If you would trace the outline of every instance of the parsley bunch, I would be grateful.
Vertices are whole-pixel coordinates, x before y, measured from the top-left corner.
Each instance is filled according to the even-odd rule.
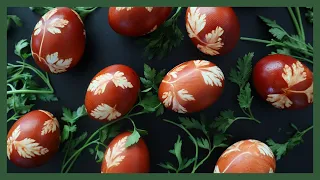
[[[291,15],[292,19],[297,31],[298,35],[291,35],[283,28],[274,21],[262,16],[259,16],[262,21],[263,21],[270,27],[269,32],[273,35],[275,39],[267,40],[258,39],[245,37],[241,37],[241,40],[252,41],[254,42],[265,43],[267,47],[275,47],[276,51],[270,54],[282,54],[289,55],[299,60],[308,62],[313,64],[313,46],[309,43],[305,43],[305,35],[303,26],[301,18],[301,14],[298,7],[295,8],[297,17],[295,15],[292,8],[288,7],[289,14]]]
[[[163,110],[159,110],[162,104],[159,100],[157,95],[158,87],[165,74],[165,69],[157,73],[156,70],[145,64],[144,67],[144,77],[140,77],[143,85],[144,83],[145,89],[139,93],[139,100],[132,108],[127,114],[117,120],[111,121],[104,125],[94,132],[91,135],[78,149],[72,149],[80,144],[73,142],[77,140],[73,140],[71,135],[69,138],[70,144],[76,144],[76,146],[71,145],[67,148],[72,150],[66,150],[66,158],[63,162],[62,168],[61,172],[68,173],[83,150],[92,145],[96,145],[94,149],[90,147],[89,151],[91,154],[95,154],[95,158],[97,162],[101,162],[104,153],[99,148],[108,148],[104,144],[107,140],[117,135],[120,128],[118,122],[125,119],[130,120],[133,126],[132,134],[128,138],[126,144],[126,148],[131,146],[138,142],[141,136],[148,133],[144,130],[138,129],[135,124],[132,118],[139,115],[151,113],[155,112],[159,115],[163,114]],[[72,113],[69,111],[64,110],[64,114],[65,120],[68,124],[66,129],[73,129],[74,123],[77,119],[86,115],[85,109],[80,110],[78,109],[77,111]],[[66,134],[71,132],[68,130],[63,130]],[[81,141],[82,141],[87,137],[84,137]],[[83,112],[78,114],[78,111]]]
[[[163,168],[168,170],[168,172],[172,171],[178,173],[188,168],[192,165],[191,173],[195,173],[198,168],[210,157],[212,153],[216,148],[220,148],[227,147],[226,140],[229,135],[219,133],[214,135],[212,132],[214,132],[213,126],[209,124],[205,117],[202,114],[200,120],[192,119],[194,118],[180,117],[178,118],[180,122],[179,123],[169,120],[164,119],[164,121],[174,125],[180,128],[187,134],[189,138],[195,146],[195,154],[193,158],[183,157],[181,152],[182,146],[182,140],[179,134],[177,141],[174,145],[174,149],[168,151],[172,154],[177,158],[178,165],[176,166],[169,162],[162,163],[158,164]],[[191,130],[200,131],[203,135],[203,137],[198,137],[192,134]],[[203,150],[207,152],[205,156],[201,157],[200,156],[198,151]]]
[[[57,101],[57,97],[55,97],[53,88],[50,82],[48,74],[42,72],[24,61],[31,56],[30,50],[26,47],[29,47],[29,44],[26,39],[22,39],[15,46],[15,54],[20,57],[22,61],[16,61],[17,64],[7,63],[7,100],[7,114],[13,114],[9,119],[8,117],[7,122],[14,120],[16,120],[31,110],[34,104],[29,103],[38,99],[46,102]],[[37,78],[40,78],[46,87],[40,86]]]
[[[217,129],[221,132],[223,133],[237,120],[250,120],[254,121],[258,123],[262,123],[260,121],[255,118],[251,110],[251,106],[253,97],[251,94],[251,89],[249,81],[250,75],[251,77],[252,67],[252,59],[255,53],[251,52],[247,54],[242,58],[239,58],[237,62],[237,68],[232,68],[230,72],[229,79],[231,82],[235,83],[239,86],[240,90],[240,92],[238,96],[238,102],[241,109],[246,116],[244,117],[235,117],[234,115],[234,111],[230,110],[227,110],[220,112],[220,116],[215,119],[216,121],[213,125],[213,127]]]
[[[145,51],[143,55],[149,60],[156,59],[154,58],[160,59],[164,58],[172,49],[178,47],[184,38],[184,36],[178,26],[178,19],[181,13],[182,8],[181,7],[177,7],[175,14],[163,24],[159,27],[153,32],[140,40],[140,43],[145,44]]]
[[[306,129],[302,131],[301,131],[293,124],[291,124],[292,128],[294,128],[296,132],[295,133],[292,137],[287,140],[287,142],[283,143],[278,143],[274,142],[271,138],[266,141],[275,155],[277,156],[277,160],[279,160],[290,151],[295,147],[304,142],[303,140],[303,136],[312,129],[313,129],[313,126],[311,126]]]
[[[77,12],[82,19],[83,20],[91,13],[98,8],[96,7],[72,7],[73,10]],[[30,7],[31,10],[42,16],[43,15],[52,9],[56,7]]]

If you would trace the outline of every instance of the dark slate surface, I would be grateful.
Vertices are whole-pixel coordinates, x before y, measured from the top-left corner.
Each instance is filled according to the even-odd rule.
[[[35,108],[50,110],[57,118],[62,116],[62,106],[75,109],[84,103],[85,92],[90,81],[95,74],[106,66],[119,63],[131,66],[141,77],[143,73],[143,65],[144,61],[141,57],[144,48],[137,45],[133,39],[121,36],[115,33],[108,24],[108,8],[99,8],[84,21],[87,34],[87,43],[85,53],[80,63],[73,69],[66,73],[58,75],[50,75],[52,83],[60,100],[59,102],[49,103],[38,102]],[[261,125],[252,122],[244,121],[234,123],[228,132],[234,136],[232,143],[243,139],[252,138],[263,141],[270,137],[279,142],[286,140],[288,131],[292,132],[289,123],[294,123],[300,128],[308,128],[313,122],[313,106],[297,111],[279,111],[259,98],[253,88],[254,100],[252,110],[258,120],[262,121]],[[145,115],[135,118],[138,128],[149,130],[149,135],[144,137],[151,154],[151,173],[167,172],[156,164],[166,161],[177,162],[169,152],[175,142],[179,133],[184,139],[183,150],[184,154],[192,155],[194,150],[186,135],[180,130],[151,115]],[[239,18],[241,26],[241,36],[256,37],[263,39],[270,39],[271,37],[266,26],[257,18],[258,14],[275,20],[290,33],[296,33],[292,21],[286,8],[234,8]],[[313,172],[313,137],[311,132],[305,136],[305,142],[296,148],[278,162],[276,171],[280,173],[285,172],[298,173]],[[182,16],[179,21],[180,27],[185,35],[183,43],[175,49],[164,60],[148,62],[149,65],[159,70],[164,68],[168,70],[185,61],[204,57],[191,42],[186,33],[184,17]],[[8,8],[8,14],[15,14],[21,17],[24,24],[23,28],[12,28],[7,36],[8,40],[7,47],[8,62],[13,62],[19,59],[14,54],[14,44],[23,38],[29,39],[35,25],[40,17],[26,8]],[[235,67],[238,58],[249,52],[255,52],[254,64],[261,58],[268,54],[272,50],[263,44],[239,41],[236,47],[230,54],[219,57],[212,57],[206,58],[215,63],[228,75],[231,67]],[[213,120],[223,109],[234,109],[238,115],[242,115],[236,99],[238,92],[237,86],[227,81],[225,90],[218,102],[201,112]],[[50,162],[38,168],[30,169],[21,169],[8,161],[8,172],[60,172],[63,154],[59,152]],[[100,164],[95,162],[94,157],[90,155],[88,151],[84,151],[71,172],[92,173],[100,173]],[[79,131],[85,131],[92,132],[102,125],[88,118],[82,118],[78,124]],[[197,172],[211,173],[217,159],[223,150],[222,149],[214,152],[210,159]],[[313,35],[312,26],[303,19],[307,41],[312,43]],[[179,116],[172,112],[167,111],[162,117],[174,120]],[[189,116],[198,118],[200,113],[196,113]],[[35,65],[31,57],[28,62]],[[12,124],[8,122],[8,131]],[[131,127],[129,123],[124,127]]]

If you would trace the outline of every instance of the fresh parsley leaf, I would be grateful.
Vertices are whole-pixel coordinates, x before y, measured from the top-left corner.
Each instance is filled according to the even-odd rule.
[[[237,62],[237,69],[233,68],[231,69],[229,77],[229,80],[234,83],[238,84],[240,88],[244,87],[249,79],[252,71],[252,59],[255,53],[251,52],[247,54],[242,58],[239,58]]]
[[[139,105],[143,107],[145,112],[155,112],[160,105],[161,104],[159,100],[157,95],[153,94],[152,92],[148,92],[139,103]]]
[[[201,122],[193,118],[184,117],[180,117],[178,118],[181,123],[185,128],[190,129],[196,129],[201,131],[205,134],[207,134],[207,131],[205,125]]]
[[[42,16],[43,15],[54,8],[55,7],[29,7],[30,9],[31,10],[36,13]]]
[[[95,156],[96,162],[100,163],[101,161],[102,163],[102,161],[104,157],[104,152],[99,150],[97,151],[96,152],[96,158]]]
[[[205,149],[210,150],[210,148],[209,141],[207,139],[201,138],[197,138],[196,141],[197,141],[197,145],[201,148]]]
[[[53,94],[37,94],[37,97],[41,100],[47,102],[58,101],[58,98]]]
[[[178,7],[175,14],[169,19],[154,31],[144,38],[139,41],[140,43],[145,44],[145,48],[144,57],[145,57],[149,60],[156,59],[154,58],[160,59],[164,58],[171,50],[179,46],[184,37],[183,33],[181,31],[178,26],[178,17],[180,16],[181,12],[181,7]]]
[[[81,135],[76,138],[74,138],[71,142],[70,140],[69,152],[70,152],[68,156],[70,156],[74,154],[76,150],[77,146],[79,146],[81,142],[83,142],[87,136],[88,135],[87,132],[83,132]]]
[[[164,69],[157,73],[156,69],[150,67],[149,65],[145,64],[144,65],[144,77],[140,77],[140,79],[142,83],[147,90],[143,91],[144,92],[150,92],[151,90],[150,88],[154,89],[156,93],[158,91],[158,87],[160,84],[165,75],[166,71],[165,69]]]
[[[164,107],[162,103],[157,110],[156,113],[156,117],[157,117],[163,114],[164,112]]]
[[[166,164],[162,163],[158,164],[159,166],[163,168],[168,170],[177,171],[177,169],[169,162],[164,163]]]
[[[213,145],[216,147],[226,147],[229,145],[225,144],[225,141],[227,141],[227,138],[230,136],[226,134],[217,134],[215,135],[214,136],[213,141]]]
[[[250,85],[248,82],[245,87],[240,89],[240,94],[238,96],[238,101],[241,108],[248,109],[252,106],[251,105],[253,97],[251,95],[251,90]]]
[[[297,127],[295,125],[291,124],[291,125],[296,131],[296,133],[290,138],[289,138],[287,142],[283,143],[278,143],[274,142],[271,138],[266,141],[269,146],[273,152],[277,156],[277,160],[279,160],[295,147],[299,145],[304,142],[303,137],[306,133],[312,129],[313,129],[313,126],[311,126],[303,131],[299,131]]]
[[[227,110],[220,112],[220,116],[219,116],[215,118],[215,122],[212,123],[211,127],[215,128],[216,129],[222,133],[225,133],[227,130],[235,120],[234,112],[230,110]]]
[[[63,112],[63,117],[61,119],[66,122],[72,124],[73,124],[82,117],[87,115],[87,113],[84,105],[83,105],[79,107],[78,107],[76,111],[73,112],[69,109],[64,107],[62,108]]]
[[[139,141],[140,137],[141,137],[139,133],[135,128],[132,134],[131,132],[131,134],[127,139],[127,141],[125,147],[127,148],[135,144]]]
[[[24,60],[28,58],[27,57],[31,56],[31,54],[30,52],[27,56],[25,52],[24,54],[23,51],[25,48],[28,48],[28,51],[30,47],[29,46],[29,42],[28,44],[27,39],[23,39],[19,41],[15,46],[15,48],[14,53],[22,59]]]
[[[182,141],[180,135],[178,135],[178,138],[175,144],[174,145],[174,149],[170,150],[169,152],[170,152],[175,155],[178,161],[179,165],[179,167],[181,166],[183,162],[182,160],[181,149],[182,145]]]
[[[271,26],[271,29],[269,31],[271,34],[279,40],[282,40],[283,37],[288,35],[288,34],[281,26],[277,24],[275,20],[271,20],[265,17],[261,16],[259,16],[261,20],[265,22],[270,28]]]

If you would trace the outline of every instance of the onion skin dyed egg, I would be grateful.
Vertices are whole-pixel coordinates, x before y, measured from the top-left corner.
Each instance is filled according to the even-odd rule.
[[[106,122],[117,119],[125,115],[133,107],[137,100],[140,87],[140,81],[139,77],[135,71],[131,68],[125,65],[116,64],[107,67],[102,70],[97,74],[94,77],[88,86],[85,98],[85,107],[88,113],[89,117],[97,121]]]
[[[240,38],[240,24],[236,15],[233,9],[229,7],[189,7],[186,12],[186,27],[189,37],[192,41],[195,46],[203,53],[211,56],[222,55],[229,53],[236,45]]]
[[[213,173],[274,173],[276,168],[276,160],[274,155],[271,149],[264,143],[257,140],[250,139],[248,140],[243,140],[236,143],[226,149],[223,153],[218,160]]]
[[[101,173],[148,173],[150,170],[150,162],[149,151],[143,139],[141,137],[137,143],[127,148],[125,146],[128,138],[131,134],[131,132],[124,132],[115,137],[110,143],[107,150],[105,152],[103,160],[102,159]]]
[[[299,61],[291,56],[278,54],[269,55],[261,59],[255,66],[253,70],[253,75],[254,85],[256,90],[261,97],[276,108],[281,109],[301,109],[306,107],[313,103],[313,74],[308,67],[304,65]]]
[[[158,97],[165,107],[179,113],[189,113],[198,112],[206,108],[214,103],[221,95],[223,91],[224,87],[224,75],[220,68],[213,63],[209,61],[203,60],[192,60],[180,64],[167,73],[161,83],[159,88]]]
[[[69,8],[65,7],[61,7],[59,8],[55,8],[45,13],[35,26],[31,39],[31,47],[32,55],[36,63],[42,70],[46,72],[50,72],[56,74],[66,72],[70,69],[77,65],[81,59],[84,52],[85,48],[86,35],[83,22],[77,12]]]
[[[161,25],[166,21],[171,13],[172,9],[171,7],[110,7],[109,10],[108,19],[110,27],[117,33],[126,36],[134,36],[132,37],[142,36],[150,33],[157,29]]]
[[[60,143],[60,130],[59,123],[57,120],[50,112],[42,110],[33,110],[26,114],[16,121],[10,129],[7,136],[7,155],[8,159],[18,167],[27,168],[34,168],[42,165],[46,163],[58,152]]]

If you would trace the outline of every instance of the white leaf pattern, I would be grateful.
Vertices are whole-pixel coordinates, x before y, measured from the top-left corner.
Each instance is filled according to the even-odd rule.
[[[269,94],[266,100],[269,102],[271,102],[273,106],[277,107],[275,108],[280,108],[282,109],[286,107],[290,107],[293,103],[285,94]]]
[[[44,155],[50,151],[48,149],[41,146],[35,140],[30,138],[26,138],[20,141],[17,141],[18,136],[19,138],[20,132],[20,125],[16,127],[16,128],[12,133],[11,137],[8,138],[7,143],[7,154],[9,161],[10,159],[10,157],[13,150],[13,146],[20,156],[24,158],[31,158],[36,156],[37,155],[39,156]]]
[[[220,173],[220,171],[218,165],[216,165],[214,171],[214,173]]]
[[[115,119],[121,116],[121,113],[119,112],[115,109],[117,107],[113,107],[113,108],[106,104],[103,103],[101,104],[94,109],[91,113],[92,116],[100,120],[106,119],[110,121]]]
[[[190,7],[190,11],[188,13],[187,17],[188,25],[186,27],[190,38],[197,37],[198,33],[202,31],[206,24],[206,15],[204,14],[201,15],[198,7]]]
[[[312,103],[313,101],[313,82],[310,87],[303,92],[306,94],[306,95],[308,99],[308,103]]]
[[[194,95],[188,94],[188,91],[184,89],[182,89],[178,91],[178,94],[181,99],[185,101],[193,101],[196,99],[192,96]]]
[[[64,28],[69,22],[69,21],[64,19],[60,19],[56,18],[57,19],[53,19],[48,25],[47,29],[50,33],[55,34],[61,33],[61,30],[58,28]]]
[[[94,93],[94,95],[99,95],[103,93],[104,93],[106,87],[110,81],[112,81],[116,87],[120,87],[124,89],[127,88],[133,88],[133,85],[128,81],[123,72],[117,71],[114,75],[107,73],[100,75],[97,77],[89,84],[88,91],[90,91]]]
[[[173,97],[172,110],[179,113],[187,113],[187,112],[186,108],[182,106],[176,98],[174,95]]]
[[[162,96],[163,100],[164,99],[163,103],[165,107],[167,107],[171,106],[172,102],[172,92],[170,91],[168,92],[164,92]]]
[[[42,20],[38,21],[38,22],[35,27],[34,29],[35,31],[34,32],[34,36],[38,35],[41,31],[42,29]]]
[[[118,11],[125,10],[129,11],[134,7],[116,7],[117,12]],[[148,12],[152,12],[153,8],[154,7],[145,7],[145,8]]]
[[[201,67],[209,64],[209,62],[207,61],[202,61],[196,60],[198,61],[194,61],[196,67],[200,70],[205,83],[206,84],[211,86],[215,85],[216,86],[222,87],[222,80],[224,79],[224,75],[220,68],[217,66],[207,67],[203,68],[205,67]]]
[[[271,167],[269,170],[269,173],[274,173],[273,169]]]
[[[173,78],[177,78],[177,73],[181,71],[186,67],[188,66],[186,65],[182,65],[178,67],[169,73],[169,76],[170,74]]]
[[[52,118],[52,119],[45,121],[44,125],[41,132],[41,135],[43,135],[47,134],[51,132],[52,133],[56,131],[58,129],[59,125],[59,124],[56,118]]]
[[[49,68],[52,73],[59,73],[67,71],[67,68],[69,68],[72,62],[72,58],[66,59],[59,59],[58,54],[58,52],[56,52],[52,54],[48,54],[46,57],[46,61]]]
[[[259,151],[262,155],[264,155],[268,156],[272,158],[274,157],[274,155],[271,149],[265,144],[259,141],[252,139],[251,139],[248,141],[254,143],[257,147]]]
[[[15,141],[14,144],[17,151],[20,156],[24,158],[31,158],[36,156],[36,155],[40,156],[45,154],[49,152],[49,150],[48,149],[41,146],[33,139],[29,138],[26,138],[21,141]]]
[[[282,73],[283,80],[284,79],[287,83],[289,88],[305,80],[306,80],[306,73],[304,68],[301,62],[297,61],[297,62],[292,64],[292,67],[291,67],[287,65],[283,68],[284,73]]]
[[[223,153],[222,157],[225,157],[232,152],[240,151],[240,146],[245,142],[242,141],[240,141],[227,148],[225,152]]]
[[[125,156],[123,154],[121,157],[121,155],[124,151],[125,150],[125,146],[127,139],[128,136],[125,136],[119,141],[111,148],[108,148],[105,158],[107,168],[111,168],[112,167],[117,166],[124,160]]]
[[[220,54],[218,50],[220,50],[224,45],[224,44],[221,37],[224,32],[224,31],[221,27],[217,26],[215,30],[212,30],[212,32],[205,35],[206,42],[204,46],[200,44],[197,45],[198,49],[203,52],[212,56],[215,55]]]

